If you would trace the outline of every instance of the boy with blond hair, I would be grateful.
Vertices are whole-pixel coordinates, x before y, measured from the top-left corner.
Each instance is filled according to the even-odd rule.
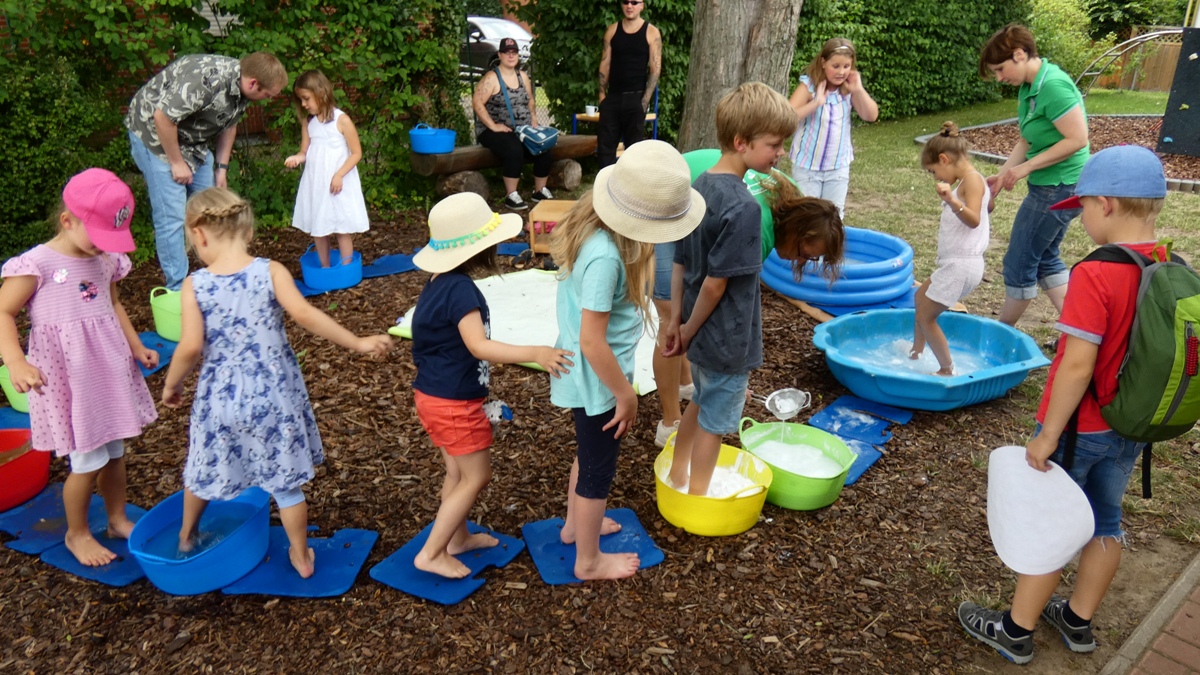
[[[1038,425],[1026,449],[1028,464],[1041,471],[1048,471],[1047,458],[1063,465],[1071,434],[1064,432],[1078,410],[1074,457],[1064,467],[1087,496],[1096,522],[1093,536],[1080,554],[1074,589],[1068,600],[1053,595],[1061,576],[1061,570],[1042,575],[1019,575],[1011,609],[1003,612],[964,601],[957,610],[960,621],[968,633],[1019,665],[1033,659],[1033,634],[1039,615],[1059,631],[1065,644],[1073,652],[1090,652],[1097,648],[1090,622],[1118,569],[1123,541],[1121,503],[1137,457],[1145,445],[1114,432],[1101,413],[1101,407],[1109,404],[1117,394],[1117,376],[1126,353],[1137,305],[1141,271],[1138,265],[1086,259],[1073,268],[1057,329],[1063,332],[1036,417]],[[1154,224],[1167,192],[1162,163],[1152,151],[1136,145],[1109,147],[1093,155],[1083,167],[1072,197],[1050,207],[1054,209],[1082,208],[1082,224],[1096,245],[1119,244],[1142,255],[1166,260],[1166,252],[1156,241]]]
[[[798,118],[785,97],[761,82],[743,83],[720,100],[716,110],[716,126],[721,155],[715,166],[694,180],[693,187],[706,199],[706,213],[699,227],[676,245],[673,266],[670,324],[667,329],[665,356],[688,354],[695,390],[680,422],[669,479],[671,486],[694,495],[706,495],[720,450],[721,435],[736,432],[745,404],[749,373],[763,363],[760,284],[761,256],[761,208],[742,180],[748,168],[767,174],[784,153],[784,139],[795,133]]]

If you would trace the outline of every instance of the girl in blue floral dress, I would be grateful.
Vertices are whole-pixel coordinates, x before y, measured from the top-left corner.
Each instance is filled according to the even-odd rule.
[[[171,408],[182,405],[183,380],[203,358],[190,420],[190,446],[183,478],[185,488],[184,511],[180,535],[180,551],[193,549],[201,515],[210,500],[228,500],[254,485],[273,495],[290,543],[289,558],[298,573],[305,579],[314,573],[314,553],[307,545],[307,507],[301,487],[314,477],[314,466],[324,460],[321,441],[299,365],[287,339],[283,319],[284,310],[304,329],[354,351],[382,355],[392,347],[387,335],[357,337],[303,299],[286,267],[277,262],[251,256],[246,248],[253,235],[254,221],[250,205],[226,188],[211,188],[192,197],[187,203],[185,229],[188,240],[206,266],[185,279],[182,290],[182,336],[171,363],[164,388],[163,403]]]

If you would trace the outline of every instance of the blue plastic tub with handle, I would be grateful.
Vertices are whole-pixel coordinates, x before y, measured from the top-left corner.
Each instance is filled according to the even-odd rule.
[[[456,140],[456,134],[454,130],[429,127],[426,123],[420,123],[410,130],[409,134],[412,151],[419,154],[441,154],[453,151]]]

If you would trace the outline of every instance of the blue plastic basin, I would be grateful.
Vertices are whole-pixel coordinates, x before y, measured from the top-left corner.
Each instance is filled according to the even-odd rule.
[[[935,411],[945,411],[990,400],[1001,396],[1024,380],[1032,369],[1047,366],[1050,362],[1031,337],[1007,325],[991,319],[951,312],[942,313],[938,321],[953,350],[969,351],[982,357],[990,366],[967,374],[944,377],[897,370],[884,364],[875,365],[863,362],[851,355],[900,339],[912,341],[914,310],[892,309],[847,314],[817,326],[813,340],[816,347],[825,353],[827,364],[837,380],[858,396],[872,401],[906,408]]]
[[[310,245],[309,249],[300,257],[301,270],[304,283],[311,288],[324,291],[345,289],[356,285],[362,281],[362,257],[359,251],[354,251],[352,261],[348,264],[335,264],[328,268],[321,267],[319,256],[315,249]],[[330,253],[331,261],[337,260],[338,255],[336,249],[332,249]]]
[[[148,579],[158,588],[172,595],[195,595],[220,589],[233,583],[253,570],[265,558],[269,541],[269,517],[270,495],[259,488],[249,488],[233,500],[210,502],[200,522],[201,536],[218,528],[222,530],[223,538],[218,542],[193,554],[181,557],[175,554],[182,520],[183,492],[177,492],[153,508],[136,523],[128,542],[129,550],[139,562]]]
[[[790,261],[782,260],[773,250],[764,262],[761,277],[767,286],[787,297],[815,304],[830,306],[865,306],[888,302],[901,298],[910,291],[913,284],[913,249],[907,242],[895,236],[871,230],[846,227],[845,256],[854,261],[841,266],[840,277],[831,284],[821,276],[815,263],[807,262],[801,280],[794,279]]]

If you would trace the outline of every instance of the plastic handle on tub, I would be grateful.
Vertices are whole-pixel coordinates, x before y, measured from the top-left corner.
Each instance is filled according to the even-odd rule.
[[[731,501],[756,495],[767,489],[760,485],[753,485],[738,491],[723,499]]]
[[[748,417],[743,417],[739,424],[739,433],[743,432],[746,427],[746,422],[750,422],[751,426],[758,426],[761,424],[752,418]]]
[[[433,128],[424,123],[419,123],[412,129],[416,130],[423,129],[431,129]]]
[[[150,297],[152,300],[159,295],[161,295],[164,293],[169,293],[171,289],[159,286],[161,287],[156,287],[152,289],[150,293]],[[162,293],[155,293],[158,291],[162,291]]]

